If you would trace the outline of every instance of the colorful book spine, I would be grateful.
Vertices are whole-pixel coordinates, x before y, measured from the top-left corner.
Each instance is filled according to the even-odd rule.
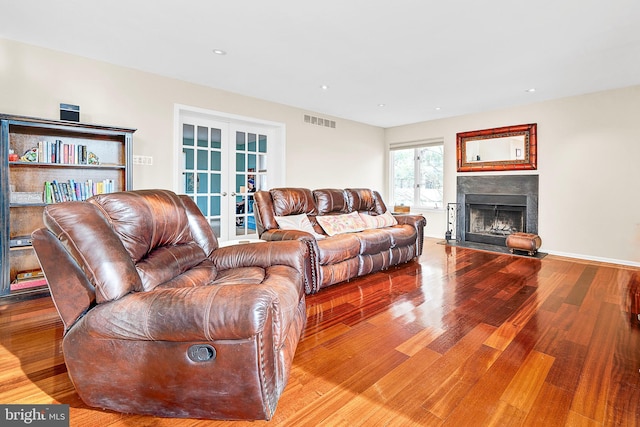
[[[34,278],[36,279],[31,279],[19,281],[12,282],[10,286],[10,290],[14,290],[27,289],[42,286],[46,286],[48,281],[44,278]]]
[[[38,141],[36,147],[36,157],[35,161],[39,163],[66,164],[80,164],[84,165],[88,164],[88,147],[83,144],[68,144],[60,140],[50,141],[46,141]]]
[[[44,185],[44,202],[48,204],[54,203],[53,202],[53,192],[51,184],[51,182],[45,182]]]
[[[61,197],[60,190],[60,188],[56,180],[53,180],[51,183],[53,191],[53,193],[54,203],[58,203],[63,201]]]
[[[57,180],[47,181],[43,183],[44,191],[44,201],[49,204],[54,203],[58,203],[68,201],[83,201],[95,195],[100,194],[112,193],[117,191],[114,179],[105,179],[101,181],[86,180],[85,182],[78,182],[71,179],[65,182],[58,182]]]

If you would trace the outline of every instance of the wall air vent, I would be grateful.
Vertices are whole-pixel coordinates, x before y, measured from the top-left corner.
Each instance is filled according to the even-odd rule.
[[[336,122],[333,120],[323,118],[309,115],[305,114],[303,118],[304,122],[310,124],[336,129]]]

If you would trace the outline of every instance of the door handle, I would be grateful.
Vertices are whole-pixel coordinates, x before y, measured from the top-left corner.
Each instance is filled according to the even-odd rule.
[[[233,192],[232,191],[231,196],[236,196],[236,194],[237,193]]]
[[[220,194],[223,196],[226,196],[227,194],[228,193],[224,192]]]

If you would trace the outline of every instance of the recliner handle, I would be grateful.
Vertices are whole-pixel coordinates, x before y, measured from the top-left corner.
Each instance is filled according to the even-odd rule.
[[[208,344],[196,344],[189,347],[187,354],[190,360],[194,362],[204,362],[216,359],[216,351],[214,347]]]

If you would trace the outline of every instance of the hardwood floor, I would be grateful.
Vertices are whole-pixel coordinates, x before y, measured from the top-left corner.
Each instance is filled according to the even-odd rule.
[[[294,425],[363,426],[492,426],[522,425],[549,426],[620,426],[640,424],[640,327],[629,311],[636,291],[640,291],[640,269],[547,256],[543,260],[441,245],[435,239],[426,239],[424,255],[418,261],[329,288],[307,298],[308,322],[296,354],[290,378],[271,422],[221,422],[201,420],[166,419],[115,413],[86,407],[77,396],[68,378],[61,349],[62,325],[49,297],[0,306],[0,403],[64,403],[70,405],[70,426],[290,426]]]

